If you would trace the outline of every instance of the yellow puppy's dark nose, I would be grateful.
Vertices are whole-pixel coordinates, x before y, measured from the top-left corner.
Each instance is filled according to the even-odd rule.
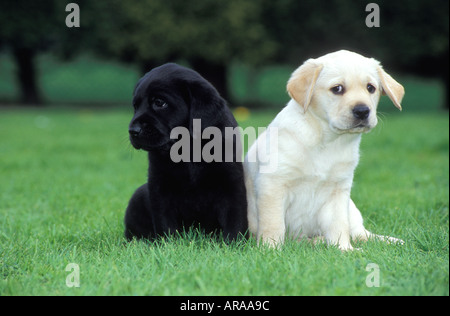
[[[364,120],[368,118],[370,113],[370,110],[368,106],[364,104],[358,104],[353,108],[352,112],[355,118],[362,120]]]

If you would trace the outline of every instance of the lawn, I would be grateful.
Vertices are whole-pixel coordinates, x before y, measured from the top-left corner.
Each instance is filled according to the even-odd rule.
[[[306,242],[289,242],[280,251],[258,247],[254,241],[241,241],[228,245],[193,231],[179,238],[166,239],[156,244],[141,242],[126,243],[123,237],[123,216],[128,200],[135,189],[146,181],[146,153],[135,151],[127,142],[127,127],[132,109],[107,109],[99,110],[56,108],[40,110],[0,109],[0,295],[449,295],[449,120],[447,112],[409,112],[406,103],[404,113],[389,112],[382,115],[382,123],[371,133],[363,137],[361,162],[357,170],[352,196],[362,212],[368,229],[377,233],[395,236],[407,241],[403,246],[373,241],[356,245],[364,250],[347,253],[322,245],[314,246]],[[251,111],[249,119],[240,122],[242,126],[267,126],[276,110]],[[67,287],[66,282],[73,272],[64,270],[69,263],[77,263],[80,273],[80,287]],[[378,270],[379,286],[369,287],[372,279],[373,263]]]

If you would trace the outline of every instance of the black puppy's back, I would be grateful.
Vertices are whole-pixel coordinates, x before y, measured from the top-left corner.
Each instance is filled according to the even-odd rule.
[[[248,230],[247,206],[243,167],[240,159],[241,150],[233,152],[232,162],[225,162],[225,127],[236,128],[238,125],[226,103],[212,86],[195,71],[173,64],[166,64],[147,73],[138,83],[135,90],[135,115],[130,124],[130,138],[133,146],[149,151],[149,176],[148,183],[140,187],[131,198],[125,216],[125,236],[129,239],[135,238],[152,238],[198,226],[208,232],[222,232],[227,239],[234,239]],[[193,128],[193,119],[201,119],[201,132],[208,127],[214,127],[221,131],[223,147],[221,161],[205,162],[202,158],[201,162],[193,162],[191,153],[189,162],[174,162],[169,151],[176,141],[170,139],[171,129],[181,126],[190,132],[190,149],[194,149]],[[202,140],[200,151],[208,141]],[[234,139],[234,143],[240,143],[240,139]]]

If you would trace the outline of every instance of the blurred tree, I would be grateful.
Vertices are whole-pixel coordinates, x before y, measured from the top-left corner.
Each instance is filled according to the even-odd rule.
[[[267,22],[270,36],[276,38],[282,48],[278,52],[276,58],[277,62],[288,63],[297,66],[308,58],[318,56],[338,49],[345,48],[356,50],[361,43],[361,30],[364,26],[365,15],[364,6],[359,2],[339,0],[318,1],[308,0],[299,1],[295,0],[262,0],[264,9],[262,15],[262,19]]]
[[[106,2],[97,2],[99,15],[97,21],[100,29],[97,33],[99,37],[96,46],[96,50],[108,56],[118,57],[120,60],[138,63],[143,73],[148,71],[155,66],[165,62],[184,59],[211,82],[225,98],[229,98],[227,86],[227,65],[234,60],[240,60],[253,65],[266,61],[276,50],[276,43],[269,38],[260,16],[261,8],[259,1],[252,1],[230,0],[224,1],[208,0],[187,2],[178,0],[133,0],[127,1],[113,0]]]
[[[385,46],[382,52],[382,60],[392,68],[397,70],[422,76],[433,77],[441,79],[445,86],[446,97],[443,105],[449,108],[449,0],[435,0],[431,3],[425,0],[396,1],[380,0],[378,3],[381,10],[382,24],[377,35],[377,44]]]
[[[214,84],[225,98],[229,97],[227,86],[227,65],[236,60],[254,67],[267,63],[290,63],[297,67],[304,59],[339,49],[349,49],[381,60],[387,69],[440,78],[444,81],[448,93],[448,33],[449,29],[448,0],[436,0],[431,3],[425,0],[376,1],[380,8],[380,28],[369,28],[365,25],[367,1],[329,0],[325,1],[309,0],[253,0],[249,1],[237,0],[218,1],[214,0],[191,1],[175,0],[100,0],[96,1],[76,0],[81,9],[81,28],[67,28],[65,24],[65,7],[68,2],[55,0],[2,0],[0,4],[0,48],[7,48],[15,57],[23,103],[36,103],[40,101],[34,61],[38,53],[52,49],[62,58],[70,58],[82,50],[92,49],[104,56],[138,64],[143,73],[162,63],[177,60],[184,60]],[[445,103],[448,108],[448,97]]]
[[[263,6],[262,19],[270,24],[268,31],[271,37],[276,38],[281,47],[287,48],[278,50],[276,57],[278,62],[298,65],[307,58],[321,55],[339,49],[349,49],[382,61],[387,69],[423,76],[431,76],[441,79],[445,85],[447,96],[443,106],[448,107],[449,79],[448,57],[449,53],[449,0],[436,0],[431,3],[427,0],[414,0],[402,1],[380,0],[374,1],[379,5],[381,24],[379,28],[370,28],[365,25],[366,16],[370,13],[365,11],[366,5],[371,1],[360,1],[336,0],[322,1],[306,0],[302,1],[292,0],[263,0]]]
[[[9,50],[12,54],[16,63],[18,84],[21,92],[20,102],[26,104],[37,105],[42,103],[42,97],[39,91],[38,76],[38,71],[35,60],[39,53],[52,49],[58,53],[60,57],[65,58],[71,57],[83,47],[83,42],[81,39],[88,33],[86,29],[80,28],[68,28],[65,24],[65,20],[68,13],[64,11],[67,3],[56,0],[37,0],[33,1],[21,0],[8,0],[6,1],[0,1],[0,47]],[[77,0],[77,3],[83,4],[86,0]]]

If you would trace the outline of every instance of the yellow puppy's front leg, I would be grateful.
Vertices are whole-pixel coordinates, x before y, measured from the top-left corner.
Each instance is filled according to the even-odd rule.
[[[284,243],[285,233],[286,233],[285,220],[285,213],[282,194],[277,194],[276,190],[269,190],[271,189],[260,192],[256,202],[258,217],[257,239],[259,244],[262,243],[274,248]]]
[[[352,239],[357,240],[366,241],[369,239],[378,239],[388,243],[399,244],[403,245],[404,241],[400,239],[393,237],[378,235],[371,232],[365,229],[361,213],[356,206],[354,202],[350,199],[349,208],[349,218],[350,222],[351,234]]]
[[[328,202],[322,207],[318,214],[319,226],[328,244],[335,245],[339,247],[342,251],[352,251],[353,249],[350,243],[350,228],[348,215],[349,207],[349,193],[346,191],[336,191],[330,198]]]

